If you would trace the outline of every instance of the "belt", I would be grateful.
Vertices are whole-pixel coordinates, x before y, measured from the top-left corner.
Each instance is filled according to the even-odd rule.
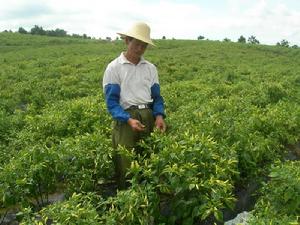
[[[151,104],[141,104],[137,105],[133,105],[127,108],[130,109],[150,109],[151,108]]]

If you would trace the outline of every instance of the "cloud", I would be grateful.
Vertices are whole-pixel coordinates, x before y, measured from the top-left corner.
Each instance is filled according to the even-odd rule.
[[[240,35],[248,37],[252,35],[256,36],[260,42],[268,44],[274,44],[283,39],[290,39],[291,42],[299,44],[300,38],[293,34],[300,30],[300,13],[285,2],[279,1],[272,1],[262,0],[250,1],[246,0],[242,1],[232,0],[228,0],[228,13],[224,15],[218,16],[212,20],[210,20],[211,26],[218,30],[219,33],[236,41]],[[212,36],[222,39],[222,36],[216,34],[211,28],[207,30]]]
[[[213,40],[222,40],[226,37],[236,41],[241,34],[247,37],[254,35],[263,43],[274,44],[282,39],[290,39],[290,41],[299,44],[300,40],[299,36],[300,18],[300,5],[298,2],[298,7],[293,7],[296,3],[292,0],[225,0],[218,2],[214,1],[208,2],[201,1],[159,0],[148,1],[144,0],[111,0],[104,3],[97,0],[74,1],[68,0],[63,1],[59,0],[8,0],[0,0],[0,30],[9,29],[16,30],[21,26],[28,29],[32,27],[36,24],[46,29],[62,28],[71,33],[87,34],[92,36],[105,38],[107,36],[114,38],[117,36],[116,32],[124,31],[137,21],[145,21],[151,26],[153,38],[160,38],[165,35],[167,38],[188,39],[195,39],[200,35]]]
[[[274,44],[282,39],[286,39],[293,33],[299,30],[300,24],[300,13],[289,7],[284,3],[279,2],[276,4],[271,4],[266,1],[262,1],[262,3],[256,7],[254,7],[246,12],[246,17],[247,21],[251,21],[252,22],[250,27],[260,36],[263,38],[264,42],[273,43]],[[297,40],[291,40],[294,42]],[[298,43],[300,40],[298,38]]]
[[[19,5],[15,4],[10,5],[11,7],[2,8],[0,11],[1,12],[0,17],[1,19],[12,20],[16,18],[20,18],[25,19],[32,18],[44,15],[51,14],[52,12],[51,8],[45,4],[39,3],[30,2],[26,3],[24,2],[20,4]]]

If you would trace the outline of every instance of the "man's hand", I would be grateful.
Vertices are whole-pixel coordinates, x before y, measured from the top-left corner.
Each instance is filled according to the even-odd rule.
[[[140,121],[135,119],[129,118],[128,123],[131,127],[133,130],[134,131],[144,131],[145,129],[145,125],[143,125]]]
[[[166,130],[166,125],[164,121],[163,116],[159,115],[157,117],[156,115],[155,126],[155,127],[161,131],[163,134]]]

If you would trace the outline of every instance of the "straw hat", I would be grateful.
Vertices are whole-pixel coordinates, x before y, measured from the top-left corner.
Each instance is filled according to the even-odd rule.
[[[149,44],[155,46],[155,45],[152,41],[150,37],[150,28],[147,24],[142,22],[137,22],[139,23],[135,23],[127,32],[117,33],[123,37],[127,36],[132,37],[141,41]]]

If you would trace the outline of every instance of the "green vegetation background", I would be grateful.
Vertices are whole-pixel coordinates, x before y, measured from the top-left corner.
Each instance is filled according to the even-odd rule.
[[[54,221],[69,224],[81,218],[84,224],[102,223],[111,224],[142,224],[157,223],[174,224],[179,222],[190,224],[213,217],[222,221],[222,210],[234,206],[234,187],[266,176],[272,171],[271,181],[284,185],[287,180],[293,186],[288,189],[291,194],[282,197],[288,187],[281,187],[270,196],[262,194],[253,214],[253,225],[260,221],[277,221],[297,222],[300,210],[299,162],[287,162],[287,166],[279,162],[286,156],[286,146],[299,142],[300,126],[300,50],[281,47],[222,42],[182,40],[156,40],[157,48],[148,48],[145,57],[158,67],[162,94],[165,99],[168,129],[166,136],[156,133],[142,144],[150,157],[136,156],[129,152],[135,162],[132,166],[132,188],[107,199],[103,186],[113,180],[112,150],[110,144],[111,119],[106,110],[102,90],[102,78],[106,65],[125,49],[123,41],[111,42],[70,38],[61,38],[5,33],[0,33],[0,190],[2,209],[18,206],[25,224],[34,223],[33,214],[37,209],[32,206],[33,199],[40,206],[44,206],[50,194],[62,189],[70,199],[62,203],[43,208],[39,213],[44,220],[55,217]],[[59,214],[64,204],[71,204],[69,211]],[[162,208],[163,202],[172,210],[164,215]],[[274,184],[269,183],[264,186],[263,193]],[[83,209],[71,206],[80,203]],[[291,210],[282,210],[282,205]],[[288,172],[278,174],[277,170]]]

